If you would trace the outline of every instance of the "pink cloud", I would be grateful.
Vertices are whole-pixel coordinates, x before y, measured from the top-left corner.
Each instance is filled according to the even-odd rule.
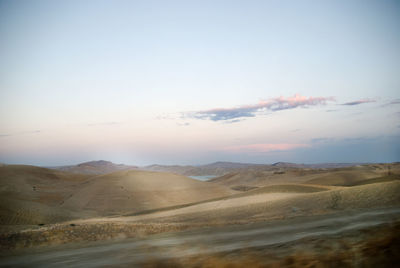
[[[286,98],[282,96],[277,98],[267,99],[269,100],[263,100],[256,104],[227,108],[217,108],[201,111],[199,111],[189,114],[189,116],[198,119],[203,119],[215,121],[226,120],[230,120],[238,118],[249,117],[255,117],[259,113],[268,111],[272,111],[272,112],[281,110],[292,109],[299,107],[305,107],[321,105],[325,105],[329,101],[335,101],[334,97],[307,97],[297,94],[292,97],[288,97]]]
[[[345,103],[341,104],[343,105],[351,106],[358,105],[366,103],[376,102],[377,101],[373,99],[369,99],[365,98],[363,99],[362,99],[350,102]]]
[[[245,152],[256,153],[263,153],[275,151],[287,151],[299,148],[304,148],[311,147],[311,145],[307,144],[297,144],[281,143],[279,144],[257,144],[241,145],[231,146],[223,148],[224,151],[234,152],[241,153]]]

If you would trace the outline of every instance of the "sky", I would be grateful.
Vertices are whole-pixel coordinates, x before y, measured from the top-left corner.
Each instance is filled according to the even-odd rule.
[[[207,1],[119,1],[8,1],[0,0],[0,162],[48,166],[73,164],[100,159],[133,165],[164,164],[203,164],[218,161],[257,163],[272,163],[280,161],[303,163],[343,162],[400,162],[400,3],[396,1],[341,0],[327,1],[254,1]]]

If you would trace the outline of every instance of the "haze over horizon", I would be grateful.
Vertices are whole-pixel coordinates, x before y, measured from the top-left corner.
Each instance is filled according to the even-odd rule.
[[[391,162],[400,161],[400,33],[400,5],[398,1],[251,1],[95,1],[4,1],[0,1],[0,153],[0,162],[49,166],[75,164],[97,159],[133,165],[166,164],[203,164],[221,161],[257,163],[292,162],[296,163]]]

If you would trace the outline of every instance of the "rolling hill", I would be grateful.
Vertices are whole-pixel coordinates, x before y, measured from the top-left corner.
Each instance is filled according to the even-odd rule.
[[[82,213],[77,214],[72,211],[64,209],[60,207],[64,200],[74,193],[80,186],[89,176],[81,174],[72,174],[56,170],[52,170],[33,166],[13,165],[0,166],[0,225],[15,224],[37,224],[42,223],[55,222],[84,216]]]
[[[102,215],[106,215],[138,211],[195,202],[208,199],[229,195],[234,192],[226,187],[199,181],[180,175],[168,173],[155,172],[136,170],[116,172],[91,178],[77,191],[69,198],[65,202],[62,206],[70,209],[91,210],[96,211]]]
[[[144,170],[168,172],[189,176],[208,176],[206,175],[222,176],[230,173],[241,172],[243,173],[255,171],[261,172],[272,171],[276,171],[292,169],[333,169],[350,167],[360,165],[355,163],[333,163],[311,164],[299,164],[284,162],[279,162],[272,164],[252,164],[246,163],[224,162],[217,162],[209,164],[196,166],[166,165],[153,165],[141,167]]]
[[[0,225],[7,225],[53,223],[72,219],[115,214],[182,204],[228,195],[233,192],[225,187],[195,180],[179,175],[165,173],[133,170],[127,170],[101,175],[78,174],[32,166],[16,165],[7,165],[0,167]]]
[[[386,176],[389,171],[394,174],[400,174],[399,165],[397,164],[373,164],[367,165],[339,168],[321,168],[317,169],[305,168],[280,168],[276,170],[245,169],[237,172],[233,172],[210,180],[209,182],[234,188],[241,187],[259,187],[269,185],[285,183],[302,183],[320,185],[343,186],[351,186],[366,180]]]
[[[67,166],[49,167],[48,168],[64,171],[70,172],[71,173],[90,174],[94,175],[105,174],[113,172],[122,170],[126,170],[137,169],[137,167],[135,166],[120,164],[115,164],[111,162],[102,160],[97,160],[99,161],[92,161],[83,163],[76,165]]]
[[[319,169],[284,167],[280,164],[272,170],[264,170],[250,167],[220,177],[207,182],[199,181],[178,174],[139,170],[125,170],[99,175],[79,174],[30,166],[12,165],[0,167],[0,229],[4,231],[0,239],[0,246],[12,248],[52,243],[65,243],[77,241],[90,241],[122,237],[136,237],[141,235],[195,228],[259,222],[334,213],[338,211],[363,210],[371,208],[395,208],[400,206],[400,164],[377,164],[331,169]]]

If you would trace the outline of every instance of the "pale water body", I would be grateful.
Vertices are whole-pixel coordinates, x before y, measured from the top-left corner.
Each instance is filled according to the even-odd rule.
[[[188,176],[188,177],[198,180],[203,181],[207,181],[213,178],[214,178],[218,177],[214,175],[207,175],[203,176]]]

